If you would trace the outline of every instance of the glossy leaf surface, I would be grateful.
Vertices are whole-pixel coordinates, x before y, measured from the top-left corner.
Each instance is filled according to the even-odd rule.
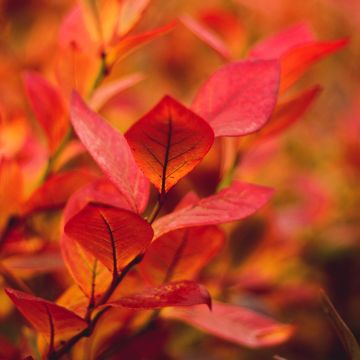
[[[183,177],[191,171],[202,159],[206,155],[214,141],[214,135],[212,130],[208,124],[202,119],[191,111],[167,95],[148,113],[130,128],[126,134],[126,138],[134,154],[135,159],[144,173],[162,194],[168,191],[173,186]]]
[[[167,284],[152,288],[146,289],[146,291],[140,293],[127,296],[109,304],[112,306],[119,306],[131,308],[148,309],[161,308],[171,306],[189,306],[201,304],[205,304],[211,309],[211,299],[210,295],[205,287],[193,281],[178,281],[176,282],[171,282]]]
[[[282,343],[290,337],[293,331],[292,326],[281,324],[270,318],[256,313],[243,307],[218,302],[214,302],[211,313],[202,307],[194,307],[187,309],[167,309],[164,316],[181,320],[202,330],[210,334],[249,348],[256,348],[270,346],[274,346]]]
[[[174,212],[161,218],[154,223],[155,238],[161,237],[160,236],[173,230],[189,227],[208,225],[215,225],[242,219],[254,213],[268,202],[273,192],[271,188],[235,181],[232,185],[216,194],[199,200],[195,205],[191,205]]]
[[[204,227],[197,227],[193,228],[176,230],[168,233],[153,241],[146,254],[142,262],[139,266],[140,270],[146,279],[156,284],[185,279],[193,279],[222,248],[224,241],[224,233],[215,226],[208,226]]]
[[[14,290],[9,288],[5,290],[18,309],[33,326],[40,333],[49,341],[53,332],[55,341],[65,340],[69,338],[87,327],[87,323],[77,315],[63,307],[56,304],[23,292]]]
[[[78,94],[73,92],[71,110],[71,118],[75,131],[84,145],[97,163],[104,172],[123,194],[130,206],[134,211],[141,212],[146,206],[149,188],[148,181],[138,167],[131,152],[130,148],[123,135],[118,132],[108,124],[98,115],[87,107],[87,106]]]
[[[151,240],[153,235],[152,227],[146,221],[136,214],[127,210],[104,205],[91,203],[69,220],[65,226],[65,233],[80,243],[80,245],[105,265],[109,270],[118,272],[129,263],[138,255],[144,252]]]
[[[240,61],[228,64],[218,70],[204,83],[198,92],[192,105],[192,110],[205,119],[212,127],[216,136],[239,136],[248,134],[259,130],[269,119],[276,103],[279,85],[280,73],[280,68],[279,63],[275,60],[248,60],[246,61]]]

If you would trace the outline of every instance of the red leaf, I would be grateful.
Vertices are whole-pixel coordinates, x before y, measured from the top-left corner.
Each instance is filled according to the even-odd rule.
[[[213,49],[221,56],[226,60],[231,60],[231,55],[230,51],[227,46],[218,35],[209,28],[204,25],[191,16],[185,15],[180,16],[180,21],[192,32],[200,39],[210,46]]]
[[[284,92],[286,90],[298,80],[312,65],[329,55],[334,53],[347,45],[349,39],[342,39],[328,42],[312,42],[295,48],[282,56],[281,61],[281,73],[280,92]]]
[[[140,212],[145,208],[148,196],[149,185],[147,180],[137,166],[127,142],[122,134],[118,132],[108,124],[98,115],[88,108],[81,98],[77,93],[73,93],[71,104],[71,119],[75,130],[81,141],[104,172],[123,194],[129,203],[130,207],[135,211]]]
[[[201,307],[194,307],[186,309],[168,309],[163,315],[167,317],[181,320],[206,332],[216,336],[250,348],[255,348],[278,345],[286,341],[293,334],[293,326],[282,324],[266,316],[258,314],[242,307],[218,302],[214,302],[212,311],[210,312]]]
[[[189,173],[201,160],[206,155],[214,141],[213,131],[205,121],[172,98],[167,95],[148,113],[131,127],[125,135],[134,154],[135,159],[144,173],[162,194],[168,191],[173,186],[183,177]]]
[[[208,226],[204,227],[198,227],[187,229],[176,230],[166,234],[152,242],[142,262],[139,266],[140,270],[147,280],[153,283],[165,283],[171,280],[192,279],[204,268],[219,251],[222,247],[224,242],[224,233],[215,226]]]
[[[189,306],[201,304],[206,304],[211,310],[211,299],[210,295],[205,287],[193,281],[177,281],[156,287],[147,289],[143,292],[123,297],[116,301],[106,304],[112,306],[119,306],[131,308],[150,309],[167,307],[172,306]]]
[[[77,190],[91,181],[95,179],[95,175],[86,170],[74,170],[67,172],[53,175],[39,188],[34,192],[24,205],[24,211],[27,215],[31,212],[40,211],[59,208],[63,206],[71,195]]]
[[[249,57],[261,59],[274,59],[278,58],[293,48],[308,43],[315,41],[315,38],[311,30],[306,23],[302,23],[284,30],[270,37],[263,40],[254,46],[250,52]]]
[[[239,136],[248,134],[259,130],[269,119],[276,103],[279,84],[280,72],[280,68],[279,63],[275,60],[266,60],[248,61],[250,60],[231,63],[223,67],[214,73],[204,84],[200,89],[192,105],[192,109],[203,118],[209,122],[215,132],[215,136]]]
[[[60,242],[62,255],[68,270],[77,284],[88,297],[93,291],[96,296],[100,296],[107,288],[111,280],[111,274],[103,264],[97,261],[95,257],[82,248],[78,242],[62,233]],[[65,224],[76,214],[86,206],[89,202],[93,201],[111,205],[129,210],[128,202],[112,183],[104,179],[102,179],[92,183],[76,192],[69,200],[64,211],[64,218],[62,223]],[[93,282],[95,285],[93,288]]]
[[[29,72],[24,74],[24,83],[29,102],[39,122],[47,136],[49,149],[52,153],[57,148],[65,135],[68,125],[67,110],[60,94],[56,88],[51,85],[48,81],[36,73]]]
[[[302,117],[317,98],[321,92],[321,87],[317,85],[297,95],[283,104],[279,104],[274,112],[272,117],[267,126],[262,129],[260,133],[261,138],[274,136],[281,133]]]
[[[206,225],[213,225],[220,224],[242,219],[254,213],[268,202],[273,192],[272,189],[262,186],[235,181],[232,185],[216,194],[206,198],[200,199],[195,205],[191,205],[174,212],[161,218],[154,223],[154,227],[155,239],[173,230],[190,227]]]
[[[67,339],[78,333],[87,327],[87,323],[77,315],[63,307],[56,304],[23,292],[7,288],[5,291],[25,318],[31,323],[38,332],[45,336],[48,341],[51,339],[51,334],[53,331],[55,342],[62,341]]]
[[[109,270],[119,272],[138,255],[143,253],[152,240],[153,234],[151,226],[143,219],[138,215],[127,210],[109,206],[97,204],[88,204],[85,208],[67,222],[65,226],[65,233],[79,242],[81,246],[102,262]]]

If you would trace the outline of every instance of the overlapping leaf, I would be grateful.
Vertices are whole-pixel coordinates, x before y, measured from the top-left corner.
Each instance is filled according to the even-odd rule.
[[[25,89],[31,106],[39,122],[47,136],[49,149],[52,152],[58,147],[64,136],[67,130],[68,124],[67,111],[62,98],[58,90],[42,77],[35,73],[28,72],[24,76]]]
[[[212,127],[216,136],[239,136],[248,134],[259,130],[269,119],[276,104],[280,77],[280,68],[279,63],[275,60],[249,60],[245,61],[239,61],[226,65],[214,73],[202,86],[198,92],[192,105],[192,109],[207,121]]]
[[[150,309],[167,307],[172,306],[189,306],[201,304],[205,304],[211,309],[211,299],[210,295],[205,287],[193,281],[178,281],[176,282],[171,282],[167,284],[152,288],[149,288],[140,293],[125,296],[116,301],[112,302],[106,305],[140,309]]]
[[[126,134],[126,138],[134,154],[135,159],[144,173],[162,194],[166,192],[195,167],[209,151],[214,139],[213,131],[205,121],[188,109],[167,95],[148,113],[130,128]]]
[[[208,333],[243,346],[251,348],[257,348],[269,346],[274,346],[285,342],[293,334],[293,327],[289,325],[281,324],[270,318],[256,313],[243,307],[217,302],[213,302],[213,307],[211,312],[201,307],[193,307],[186,309],[175,308],[166,310],[163,315],[167,317],[181,320],[202,330]]]
[[[118,132],[108,124],[98,115],[88,108],[78,94],[74,93],[72,97],[71,114],[71,119],[75,130],[80,139],[100,167],[104,172],[123,194],[129,203],[130,207],[135,211],[140,212],[145,208],[147,202],[149,187],[148,181],[138,167],[131,152],[130,148],[123,135]]]
[[[269,188],[257,185],[236,181],[232,185],[216,194],[206,198],[200,199],[196,204],[188,206],[164,216],[154,223],[155,239],[173,230],[191,227],[207,225],[214,225],[242,219],[252,214],[265,205],[272,195],[273,190]]]
[[[65,226],[65,233],[80,243],[80,245],[100,261],[112,272],[118,273],[120,271],[138,255],[144,252],[152,239],[153,233],[151,226],[143,219],[139,215],[127,210],[99,204],[87,204],[87,206],[67,222]]]
[[[175,230],[164,235],[152,242],[142,262],[139,266],[142,274],[150,281],[157,284],[165,283],[170,280],[174,281],[184,279],[193,279],[203,268],[221,249],[224,242],[224,233],[215,226],[205,226],[186,229]]]
[[[87,323],[77,315],[63,307],[56,304],[23,292],[10,289],[5,289],[6,292],[18,309],[24,316],[34,327],[38,332],[45,336],[48,341],[53,337],[56,342],[66,340],[87,327]]]

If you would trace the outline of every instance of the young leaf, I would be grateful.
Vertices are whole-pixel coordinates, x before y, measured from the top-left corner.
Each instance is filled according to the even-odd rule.
[[[279,323],[272,319],[266,316],[258,314],[242,307],[218,302],[214,302],[211,313],[202,307],[193,307],[186,309],[168,309],[161,314],[166,317],[181,320],[206,332],[229,341],[251,348],[257,348],[277,345],[283,343],[292,335],[293,331],[292,326]]]
[[[51,342],[53,338],[55,343],[66,340],[81,331],[87,327],[87,323],[77,315],[63,307],[56,304],[20,291],[7,288],[5,291],[25,318],[31,323],[38,332],[45,336],[46,339]]]
[[[239,61],[226,65],[214,73],[203,85],[198,92],[192,105],[192,110],[205,119],[212,127],[216,136],[239,136],[248,134],[259,130],[269,119],[276,103],[278,93],[280,74],[280,67],[278,61],[274,60],[248,60],[246,61]]]
[[[227,46],[217,34],[198,21],[194,18],[188,15],[180,15],[180,21],[192,32],[200,39],[210,46],[212,48],[221,56],[226,60],[231,60],[231,55],[230,51]]]
[[[153,233],[151,226],[143,219],[138,215],[130,211],[109,206],[91,203],[67,222],[65,226],[65,233],[76,240],[85,249],[100,261],[112,272],[117,273],[120,271],[138,255],[144,252],[152,239]]]
[[[211,299],[210,295],[205,287],[193,281],[177,281],[156,287],[147,289],[141,293],[125,296],[116,301],[106,304],[112,306],[119,306],[131,308],[148,309],[153,309],[171,306],[189,306],[201,304],[206,304],[211,310]]]
[[[167,95],[148,113],[130,128],[125,135],[134,154],[135,159],[144,173],[161,193],[165,193],[196,166],[208,152],[214,140],[214,135],[212,130],[207,123],[191,111]]]
[[[342,343],[348,355],[349,359],[354,360],[360,360],[360,347],[356,339],[346,324],[340,316],[329,298],[324,291],[320,292],[322,303],[323,309],[336,331],[338,336]]]
[[[81,141],[104,172],[123,194],[129,203],[130,207],[135,211],[139,212],[143,211],[147,203],[149,185],[147,180],[138,167],[134,159],[128,144],[123,135],[116,131],[99,116],[87,107],[85,103],[77,93],[73,93],[71,104],[71,119],[75,130]]]
[[[150,282],[158,284],[185,279],[191,279],[196,277],[198,273],[202,270],[221,249],[224,242],[224,234],[220,229],[215,226],[207,226],[205,227],[198,227],[186,229],[175,230],[164,235],[152,242],[142,262],[139,266],[140,271]]]
[[[40,124],[47,136],[48,146],[51,152],[56,150],[66,133],[68,125],[67,110],[60,94],[56,88],[52,86],[49,82],[39,75],[32,72],[27,72],[24,76],[24,83],[29,102]]]
[[[281,73],[280,92],[284,92],[286,90],[298,80],[312,65],[329,55],[334,53],[347,45],[349,39],[340,39],[335,41],[325,42],[313,42],[295,48],[282,56],[281,61]]]
[[[206,198],[200,199],[195,205],[191,205],[164,216],[154,223],[154,227],[155,239],[173,230],[197,226],[220,224],[242,219],[254,213],[264,205],[265,205],[272,195],[273,190],[269,188],[257,185],[236,181],[232,185],[216,194]]]

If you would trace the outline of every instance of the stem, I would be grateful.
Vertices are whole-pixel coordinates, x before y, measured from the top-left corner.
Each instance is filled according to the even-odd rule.
[[[241,159],[241,153],[242,152],[238,151],[231,166],[223,177],[219,183],[217,187],[217,191],[219,191],[228,186],[232,183],[235,173],[237,166]]]
[[[166,199],[166,194],[167,193],[164,192],[160,193],[158,199],[147,220],[148,220],[149,224],[151,224],[154,222],[158,215]]]

